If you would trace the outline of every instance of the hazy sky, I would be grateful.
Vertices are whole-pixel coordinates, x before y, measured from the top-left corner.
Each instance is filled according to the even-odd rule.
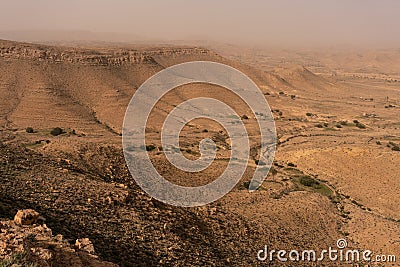
[[[81,30],[99,32],[124,33],[146,37],[152,39],[198,39],[255,44],[318,45],[334,45],[338,44],[400,46],[400,1],[396,0],[278,0],[274,1],[260,0],[196,0],[78,0],[0,0],[0,31],[38,31]]]

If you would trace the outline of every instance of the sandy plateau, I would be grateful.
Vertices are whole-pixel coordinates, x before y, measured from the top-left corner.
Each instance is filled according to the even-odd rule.
[[[375,51],[297,51],[235,48],[221,45],[208,48],[174,46],[100,47],[89,48],[39,45],[0,40],[0,218],[11,220],[19,209],[34,209],[45,218],[48,227],[71,243],[80,238],[89,238],[101,260],[123,266],[227,266],[242,266],[257,265],[280,266],[280,262],[264,263],[257,261],[257,252],[266,245],[274,249],[324,249],[335,246],[338,238],[346,238],[350,248],[368,249],[381,254],[396,255],[400,261],[400,135],[400,52],[395,50]],[[259,86],[273,111],[279,141],[273,169],[259,190],[250,194],[246,189],[257,162],[260,138],[254,114],[239,98],[221,87],[199,84],[183,86],[164,96],[152,112],[146,130],[149,154],[157,170],[169,180],[181,185],[198,186],[212,181],[224,170],[230,155],[229,138],[221,126],[208,120],[194,120],[184,127],[180,136],[180,148],[186,157],[194,159],[199,156],[198,144],[205,137],[213,139],[218,147],[217,159],[207,170],[194,174],[182,172],[169,164],[161,148],[160,137],[161,126],[167,114],[177,105],[188,99],[203,96],[216,98],[232,106],[242,117],[250,136],[252,151],[246,173],[232,192],[214,203],[198,208],[184,208],[168,206],[151,198],[138,187],[127,170],[122,152],[121,131],[125,110],[136,89],[149,77],[168,66],[194,60],[206,60],[224,63],[243,71]],[[317,266],[347,266],[343,263],[324,262]],[[63,130],[60,135],[49,134],[57,126]],[[311,266],[307,261],[296,266]],[[28,257],[36,258],[30,251]]]

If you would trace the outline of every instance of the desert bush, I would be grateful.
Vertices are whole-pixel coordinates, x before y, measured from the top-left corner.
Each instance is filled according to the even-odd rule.
[[[353,120],[353,123],[358,124],[360,122],[357,120]]]
[[[400,151],[400,147],[397,145],[396,145],[392,147],[392,150],[395,151]]]
[[[256,164],[260,166],[263,166],[267,164],[261,160],[256,159],[255,161],[255,165]]]
[[[388,143],[388,147],[390,147],[393,146],[391,147],[398,145],[392,141],[389,141]]]
[[[340,124],[344,126],[348,125],[347,121],[341,121]]]
[[[152,143],[151,145],[146,145],[146,151],[154,151],[152,150],[156,149],[156,145],[155,147]]]
[[[57,127],[53,129],[52,129],[50,133],[51,135],[56,136],[60,135],[64,132],[63,131],[61,128]]]
[[[330,124],[326,122],[322,125],[324,125],[324,127],[328,127],[329,125]]]
[[[394,108],[397,107],[391,104],[387,105],[386,104],[385,108]]]
[[[31,127],[27,127],[26,130],[27,133],[34,133],[34,129]]]
[[[322,128],[325,127],[321,124],[317,124],[316,127],[318,128]]]
[[[247,115],[243,115],[241,118],[245,120],[248,120],[249,118]]]
[[[337,128],[342,128],[342,125],[341,124],[337,124],[336,127]]]
[[[377,146],[378,145],[382,145],[383,144],[379,141],[376,141]]]
[[[306,116],[310,116],[309,117],[313,115],[312,113],[308,112],[307,111]]]

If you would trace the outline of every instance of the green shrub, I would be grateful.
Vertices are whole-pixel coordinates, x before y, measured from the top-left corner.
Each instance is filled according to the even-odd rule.
[[[56,136],[60,135],[64,132],[63,131],[61,128],[57,127],[53,129],[52,129],[50,133],[51,135]]]
[[[392,150],[395,151],[400,151],[400,147],[397,145],[396,145],[392,147]]]
[[[263,166],[267,164],[261,160],[256,159],[255,161],[255,165],[256,164],[260,166]]]
[[[154,151],[152,150],[156,149],[156,145],[155,147],[152,143],[151,145],[146,145],[146,151]]]
[[[31,127],[27,127],[26,130],[27,133],[34,133],[34,129]]]

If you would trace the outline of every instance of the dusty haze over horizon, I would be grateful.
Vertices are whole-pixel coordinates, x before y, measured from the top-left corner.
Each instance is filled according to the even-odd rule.
[[[93,40],[129,42],[159,40],[171,41],[176,40],[203,40],[248,45],[309,46],[320,46],[345,45],[369,47],[400,47],[400,17],[398,13],[400,9],[400,1],[392,0],[373,1],[369,0],[337,1],[300,0],[296,1],[285,0],[281,1],[231,1],[227,0],[211,1],[158,0],[140,1],[119,0],[113,1],[102,0],[70,1],[48,0],[31,1],[27,0],[14,1],[4,0],[0,12],[0,39],[10,39],[31,41],[40,40]]]

